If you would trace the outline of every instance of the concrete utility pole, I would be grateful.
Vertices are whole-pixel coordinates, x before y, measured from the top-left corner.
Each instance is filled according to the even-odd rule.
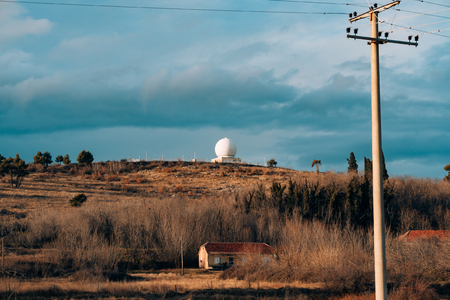
[[[380,94],[379,67],[379,44],[394,43],[418,46],[418,36],[415,37],[415,42],[411,42],[412,36],[408,36],[409,42],[403,41],[388,40],[388,32],[385,32],[385,38],[381,38],[382,32],[378,32],[378,14],[394,6],[398,5],[401,1],[394,1],[378,8],[376,3],[369,11],[359,15],[355,12],[352,17],[350,13],[350,23],[369,17],[371,22],[371,37],[356,36],[359,29],[355,28],[354,35],[350,35],[350,28],[347,28],[347,38],[369,40],[368,44],[371,46],[371,84],[372,134],[373,184],[373,206],[374,228],[374,252],[375,274],[375,286],[376,300],[387,300],[386,260],[385,241],[384,203],[383,192],[382,161],[381,162],[382,150],[381,125]]]

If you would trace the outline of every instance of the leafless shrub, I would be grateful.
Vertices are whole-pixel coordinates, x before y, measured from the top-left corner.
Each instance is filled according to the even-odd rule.
[[[106,182],[117,181],[119,180],[118,176],[114,174],[109,174],[111,175],[105,175],[105,178]]]
[[[125,181],[121,186],[121,191],[127,193],[133,193],[137,191],[136,188],[130,185],[125,184]]]
[[[390,293],[389,298],[397,300],[436,300],[441,299],[436,291],[432,288],[430,284],[423,281],[424,280],[417,279],[416,280],[410,281],[403,284],[399,287],[395,289]]]
[[[94,180],[102,180],[104,179],[101,173],[99,172],[101,171],[95,171],[93,175],[92,173],[91,179]]]
[[[55,249],[49,252],[51,264],[61,266],[59,272],[86,270],[95,271],[134,268],[154,268],[180,265],[180,250],[183,245],[185,266],[195,266],[197,262],[197,252],[200,245],[208,241],[227,242],[264,242],[277,248],[278,259],[269,265],[261,264],[256,260],[247,265],[238,266],[224,273],[228,276],[251,280],[324,282],[327,288],[340,292],[361,292],[370,290],[373,285],[373,237],[371,228],[362,228],[343,224],[329,219],[319,220],[318,214],[305,218],[299,207],[282,212],[268,201],[275,199],[270,191],[261,186],[245,191],[253,194],[250,206],[256,203],[258,208],[246,210],[243,202],[236,202],[234,197],[225,196],[217,199],[206,196],[202,201],[178,197],[167,197],[147,198],[143,201],[124,201],[119,203],[93,202],[74,210],[56,211],[42,209],[29,217],[20,235],[25,236],[28,247]],[[420,278],[427,282],[445,280],[450,272],[450,254],[448,244],[436,241],[412,243],[399,243],[396,238],[398,230],[388,231],[386,241],[388,278],[390,285],[396,287],[394,293],[405,293],[414,286],[408,283]],[[405,187],[414,188],[406,179],[394,179],[394,198],[388,207],[390,216],[399,215],[400,231],[419,226],[435,226],[450,217],[447,203],[443,200],[450,193],[435,182],[418,182],[417,199],[396,199],[404,195],[413,196]],[[346,175],[326,174],[310,181],[311,186],[334,186],[344,190],[352,178]],[[324,190],[320,195],[325,200],[331,195]],[[421,206],[436,216],[422,214]],[[426,207],[433,202],[439,203],[432,210]],[[158,190],[162,195],[167,189],[163,184]],[[395,211],[398,202],[403,204],[402,210]],[[433,197],[420,194],[431,193]],[[289,193],[286,187],[283,196]]]
[[[140,184],[142,183],[146,183],[147,181],[147,179],[143,177],[138,177],[134,179],[136,183]]]
[[[173,191],[176,193],[180,192],[184,192],[185,191],[185,187],[181,185],[177,185],[174,189]]]

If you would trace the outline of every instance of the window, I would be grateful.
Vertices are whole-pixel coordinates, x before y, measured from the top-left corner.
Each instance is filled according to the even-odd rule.
[[[221,262],[221,257],[215,257],[214,260],[214,264],[220,264]]]
[[[233,257],[229,257],[229,265],[232,266],[234,265],[234,258]]]

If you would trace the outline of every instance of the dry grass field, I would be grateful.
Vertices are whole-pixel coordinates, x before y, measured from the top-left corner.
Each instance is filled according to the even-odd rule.
[[[135,273],[126,281],[97,281],[75,280],[71,278],[46,278],[35,280],[21,280],[9,278],[0,281],[0,294],[7,298],[34,299],[141,299],[159,299],[163,298],[178,299],[288,299],[309,299],[308,296],[312,296],[316,299],[325,299],[327,295],[320,284],[311,284],[300,282],[271,282],[261,281],[255,282],[232,279],[223,280],[218,278],[220,272],[204,271],[196,269],[186,269],[183,276],[180,269],[172,269],[141,273]]]
[[[309,299],[356,300],[373,299],[373,278],[372,231],[370,225],[359,221],[354,206],[348,205],[348,199],[364,199],[365,177],[348,174],[301,172],[289,169],[227,164],[153,161],[136,163],[126,162],[95,163],[90,166],[54,165],[47,167],[28,165],[29,172],[20,189],[10,187],[6,178],[0,179],[0,236],[4,246],[1,260],[0,299]],[[388,220],[387,255],[390,299],[450,299],[450,248],[447,243],[416,243],[412,245],[399,244],[396,237],[406,229],[450,229],[450,184],[437,181],[411,178],[392,178],[387,182],[390,201],[385,212]],[[269,265],[262,265],[259,259],[224,271],[207,271],[196,269],[198,247],[206,241],[239,242],[265,242],[275,247],[279,259]],[[88,198],[80,207],[72,207],[68,201],[81,192]],[[183,242],[186,273],[180,274],[180,252],[180,242]],[[360,209],[360,216],[367,214]]]
[[[0,207],[8,211],[0,214],[16,216],[26,215],[35,210],[60,209],[71,209],[67,202],[78,193],[84,193],[89,199],[86,205],[96,205],[100,203],[139,202],[151,197],[183,197],[199,200],[207,198],[219,198],[225,194],[230,194],[260,184],[270,186],[273,181],[284,181],[302,176],[302,172],[279,168],[267,168],[241,165],[228,165],[205,163],[165,162],[141,163],[142,165],[129,167],[134,163],[122,162],[111,162],[100,165],[94,164],[91,170],[76,170],[76,166],[71,167],[55,165],[50,167],[46,170],[34,172],[24,179],[21,189],[10,188],[5,177],[0,185]]]

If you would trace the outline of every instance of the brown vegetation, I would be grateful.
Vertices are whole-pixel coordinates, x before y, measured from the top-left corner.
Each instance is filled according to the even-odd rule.
[[[354,174],[310,174],[272,167],[270,176],[261,168],[246,166],[224,168],[219,164],[195,164],[159,162],[136,164],[114,162],[82,167],[74,165],[49,167],[40,173],[37,169],[28,168],[32,174],[25,181],[21,190],[8,188],[5,183],[1,189],[0,234],[5,243],[6,253],[4,266],[6,274],[19,278],[50,278],[55,276],[67,278],[80,274],[102,277],[109,272],[117,272],[180,267],[180,249],[183,242],[184,266],[196,267],[198,246],[206,242],[265,242],[276,248],[278,259],[267,265],[255,257],[224,272],[220,280],[240,280],[253,283],[272,282],[321,284],[322,290],[337,299],[349,299],[345,294],[368,296],[373,290],[373,241],[370,217],[371,211],[364,201],[370,198],[370,183]],[[411,178],[392,178],[386,183],[387,259],[389,287],[393,299],[436,299],[436,291],[442,291],[437,284],[448,280],[450,272],[450,248],[448,243],[436,242],[399,243],[396,237],[408,229],[450,229],[450,191],[448,182]],[[82,192],[88,197],[82,207],[70,208],[68,200]],[[240,176],[219,176],[223,170]],[[102,176],[106,180],[83,179],[92,176]]]

